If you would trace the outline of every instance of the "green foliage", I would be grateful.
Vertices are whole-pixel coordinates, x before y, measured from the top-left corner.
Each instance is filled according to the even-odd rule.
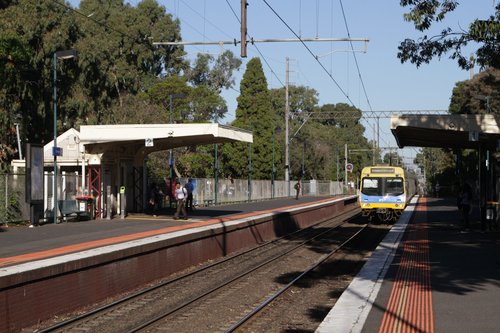
[[[99,0],[83,0],[80,4],[79,11],[92,14],[91,20],[84,17],[78,17],[81,35],[74,47],[80,52],[79,65],[83,74],[78,91],[84,91],[79,97],[78,106],[85,111],[85,117],[89,117],[89,122],[97,124],[102,123],[107,111],[113,104],[118,103],[121,107],[123,103],[122,96],[127,93],[134,94],[145,89],[150,82],[150,77],[159,76],[164,69],[168,73],[179,73],[181,69],[185,65],[181,57],[184,53],[182,49],[173,47],[167,48],[156,48],[151,45],[150,38],[157,40],[180,40],[180,30],[178,22],[173,20],[170,14],[166,14],[164,9],[155,1],[150,0],[141,2],[135,7],[125,4],[120,0],[109,1],[104,7]]]
[[[196,86],[204,85],[209,87],[219,93],[223,88],[228,89],[234,85],[233,71],[239,69],[242,60],[234,57],[234,55],[231,51],[227,50],[222,53],[216,59],[212,56],[207,54],[198,54],[193,67],[186,69],[186,76],[191,83]],[[213,63],[212,67],[209,66]]]
[[[205,145],[203,146],[196,146],[194,150],[189,149],[184,153],[179,156],[179,163],[181,166],[181,170],[178,170],[184,175],[189,175],[198,178],[214,178],[214,173],[215,149],[215,145]]]
[[[426,176],[427,181],[426,185],[428,193],[432,193],[432,189],[438,182],[443,189],[447,188],[450,189],[456,186],[455,184],[458,180],[455,173],[456,167],[455,162],[456,158],[450,149],[432,148],[423,148],[421,152],[416,155],[415,162]],[[451,192],[446,194],[452,194]]]
[[[475,61],[483,67],[500,67],[500,3],[495,6],[495,13],[486,20],[476,20],[471,23],[467,30],[454,31],[449,27],[432,37],[425,35],[416,41],[411,39],[404,40],[399,47],[398,57],[402,63],[409,61],[418,67],[424,63],[429,63],[434,57],[438,58],[451,51],[450,59],[455,59],[461,68],[468,69],[473,67]],[[416,29],[422,32],[430,29],[433,23],[443,21],[448,13],[453,11],[459,5],[458,1],[448,0],[400,0],[401,7],[409,7],[410,11],[403,16],[406,21],[413,22]],[[468,58],[468,55],[462,55],[462,47],[472,42],[478,43],[480,47],[476,53],[476,60]]]
[[[51,112],[52,88],[52,62],[54,50],[65,49],[67,45],[71,45],[76,39],[76,29],[74,21],[71,16],[66,15],[63,7],[53,2],[36,2],[25,0],[15,1],[11,2],[0,9],[0,71],[2,75],[0,82],[0,109],[2,116],[0,133],[8,134],[1,140],[12,153],[16,152],[13,131],[13,122],[19,122],[22,136],[33,142],[49,141],[52,126]],[[67,95],[69,88],[63,85],[58,94],[63,97]],[[68,70],[68,75],[59,77],[70,82],[72,72]],[[12,159],[13,155],[7,154],[7,160]]]
[[[402,159],[400,155],[396,152],[391,151],[391,152],[385,154],[382,159],[384,164],[398,166],[402,166]]]
[[[152,46],[149,37],[159,40],[180,40],[180,23],[176,21],[154,0],[141,1],[136,8],[119,0],[102,1],[94,0],[84,0],[80,2],[79,14],[69,9],[63,2],[20,0],[2,3],[0,7],[0,73],[3,79],[0,83],[0,99],[2,144],[10,148],[7,161],[14,156],[16,143],[11,131],[17,114],[21,116],[21,141],[46,142],[52,139],[53,117],[53,55],[57,50],[77,49],[79,56],[78,60],[57,60],[58,132],[83,124],[99,124],[116,122],[117,117],[109,112],[125,106],[123,101],[148,88],[157,81],[161,73],[178,73],[187,65],[182,58],[183,50],[177,47],[157,48]],[[149,108],[141,107],[137,115],[147,114]]]
[[[232,144],[224,144],[221,148],[221,159],[223,167],[222,173],[226,175],[231,175],[235,178],[239,178],[248,175],[248,163],[250,157],[252,162],[252,178],[259,179],[270,179],[272,170],[272,143],[273,131],[276,127],[276,118],[273,112],[266,81],[261,62],[258,58],[253,58],[248,62],[247,67],[240,85],[240,95],[237,100],[238,104],[236,112],[236,118],[232,124],[233,126],[252,131],[254,141],[249,152],[247,144],[238,143]]]
[[[53,116],[53,55],[58,50],[77,49],[79,56],[77,60],[56,60],[58,108],[57,131],[61,133],[68,128],[88,124],[151,123],[170,123],[170,109],[173,123],[210,122],[223,118],[227,111],[226,103],[220,95],[221,90],[234,86],[234,71],[239,69],[242,61],[227,50],[218,56],[198,55],[191,68],[183,58],[185,52],[181,46],[154,47],[150,42],[181,40],[180,25],[156,0],[144,0],[133,6],[122,0],[82,0],[77,13],[71,10],[61,1],[43,1],[20,0],[16,1],[0,1],[0,137],[0,163],[7,163],[15,156],[17,144],[14,122],[21,121],[21,141],[46,142],[52,140]],[[351,147],[367,148],[368,144],[363,136],[364,129],[359,122],[362,112],[346,104],[318,106],[318,93],[313,89],[301,86],[289,86],[291,174],[294,179],[300,177],[303,163],[307,178],[334,179],[343,169],[343,149],[345,142]],[[268,90],[260,59],[252,59],[248,63],[240,88],[234,126],[253,131],[254,144],[219,144],[219,163],[221,176],[247,177],[250,157],[252,164],[252,179],[271,179],[273,154],[277,180],[284,177],[285,107],[285,88]],[[214,146],[175,148],[176,168],[183,175],[190,174],[195,177],[213,177]],[[168,152],[158,152],[148,156],[149,173],[160,179],[168,173]],[[367,153],[353,157],[356,171],[368,160]],[[323,113],[335,112],[328,118],[307,118],[312,111]],[[349,113],[347,117],[338,116],[341,111]]]
[[[20,208],[21,192],[14,189],[10,186],[6,186],[6,182],[8,178],[6,174],[0,173],[0,202],[2,203],[0,206],[0,224],[6,224],[9,222],[18,221],[21,214]],[[8,187],[8,192],[4,191]]]
[[[488,68],[488,69],[474,76],[473,79],[456,83],[451,99],[449,109],[450,113],[455,114],[477,114],[492,113],[496,114],[500,112],[500,69]]]

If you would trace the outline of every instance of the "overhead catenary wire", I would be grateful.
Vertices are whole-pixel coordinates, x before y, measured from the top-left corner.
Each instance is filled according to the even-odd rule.
[[[183,0],[180,1],[187,7],[201,18],[207,23],[221,33],[231,39],[234,36],[230,36],[227,32],[220,28],[215,24],[206,18],[207,17],[203,15],[197,11],[185,1]]]
[[[307,45],[304,41],[290,26],[276,11],[266,0],[262,0],[268,7],[279,19],[299,40],[301,43],[321,67],[324,71],[346,98],[353,106],[355,105],[348,95],[342,88],[339,84],[328,71],[318,58]]]
[[[258,47],[258,46],[252,43],[255,48],[259,54],[266,64],[269,69],[273,75],[280,83],[283,88],[285,86],[271,66],[264,55],[262,53]],[[239,23],[241,24],[241,20],[240,19],[234,10],[232,6],[229,2],[230,1],[226,0],[226,2],[230,8],[233,14]],[[254,39],[253,38],[247,33],[250,39]]]
[[[354,49],[354,47],[351,41],[349,41],[355,63],[357,69],[358,75],[366,100],[370,112],[373,112],[372,108],[366,89],[362,75],[360,70],[359,65]],[[340,5],[344,22],[344,23],[348,37],[350,38],[350,31],[347,20],[342,0],[339,0]],[[368,121],[367,124],[374,129],[375,129],[375,125],[371,125]],[[385,139],[382,140],[386,141]],[[375,137],[374,140],[375,142]]]

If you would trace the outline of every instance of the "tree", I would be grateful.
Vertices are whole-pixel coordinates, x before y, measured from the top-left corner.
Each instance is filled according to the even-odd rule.
[[[333,104],[326,104],[322,106],[319,110],[322,123],[340,128],[344,128],[358,125],[362,117],[362,112],[358,109],[345,103],[339,103],[335,105]]]
[[[41,143],[49,141],[52,136],[52,115],[53,85],[52,81],[53,55],[56,50],[66,49],[77,40],[77,28],[73,17],[62,7],[58,4],[53,2],[34,2],[26,0],[20,0],[2,4],[0,12],[0,71],[2,75],[0,82],[0,130],[2,137],[3,152],[7,152],[2,161],[9,162],[16,151],[14,121],[20,122],[21,138],[25,141]],[[58,87],[58,95],[62,100],[70,93],[70,83],[74,81],[76,72],[74,63],[59,65],[66,70],[57,77],[69,84]]]
[[[5,34],[0,34],[0,77],[4,78],[0,82],[0,166],[12,158],[17,151],[14,147],[16,147],[16,135],[14,122],[21,122],[20,108],[23,94],[26,90],[26,73],[25,69],[29,68],[29,50],[26,44],[16,36]]]
[[[322,146],[319,144],[309,142],[310,138],[307,132],[310,123],[306,121],[308,117],[308,112],[314,111],[318,102],[318,92],[310,87],[289,85],[289,108],[290,112],[289,125],[290,147],[289,145],[291,162],[290,169],[292,178],[300,178],[302,169],[302,153],[305,147],[304,155],[314,155],[311,147]],[[283,178],[284,174],[283,161],[285,157],[283,157],[285,137],[285,88],[270,89],[270,95],[273,113],[276,120],[275,125],[275,153],[276,177]],[[310,158],[303,158],[306,160],[304,168],[308,178],[313,178],[319,166],[313,163]],[[305,127],[301,127],[305,120]]]
[[[400,45],[398,55],[402,63],[409,61],[418,67],[424,63],[429,63],[433,57],[439,57],[451,51],[450,58],[457,60],[459,66],[464,69],[469,69],[473,67],[475,61],[484,68],[491,67],[500,68],[500,3],[495,6],[495,13],[485,20],[476,19],[469,25],[468,30],[455,31],[448,27],[436,35],[431,37],[425,35],[418,40],[406,39]],[[405,20],[413,23],[416,29],[422,32],[430,29],[433,24],[444,20],[447,14],[455,10],[458,5],[458,1],[450,0],[400,0],[401,6],[409,7],[410,11],[403,16]],[[462,47],[474,41],[480,45],[476,53],[476,60],[462,54]]]
[[[182,57],[184,51],[180,47],[157,48],[152,46],[149,37],[159,40],[180,40],[179,22],[175,20],[154,0],[141,1],[136,8],[119,0],[100,1],[96,0],[82,0],[78,14],[62,1],[41,1],[19,0],[3,2],[0,6],[0,72],[2,76],[0,83],[0,133],[4,134],[2,144],[8,152],[6,159],[10,160],[16,150],[13,121],[18,115],[23,119],[20,127],[22,141],[37,142],[47,142],[52,139],[53,131],[53,55],[57,50],[76,49],[79,55],[78,61],[57,61],[58,128],[58,132],[83,124],[102,124],[115,121],[116,117],[109,110],[117,111],[114,104],[125,107],[124,100],[148,89],[155,84],[162,73],[180,73],[186,64]],[[148,108],[140,107],[135,113],[147,116]]]
[[[476,75],[470,80],[458,82],[454,87],[449,108],[450,113],[455,114],[473,114],[496,113],[500,112],[500,69],[490,68]]]
[[[450,194],[451,189],[456,185],[457,178],[455,172],[455,160],[453,153],[450,149],[434,148],[423,148],[421,152],[417,154],[414,161],[426,175],[426,185],[428,193],[432,193],[434,187],[438,182],[444,190],[444,193]]]
[[[253,131],[253,141],[249,152],[248,144],[239,143],[227,144],[223,145],[221,151],[221,160],[223,167],[223,172],[236,178],[244,176],[248,174],[248,157],[251,156],[253,169],[252,178],[259,179],[270,179],[272,170],[272,136],[273,130],[276,126],[276,118],[272,111],[272,107],[269,96],[269,92],[267,88],[267,81],[265,77],[260,59],[254,58],[248,62],[246,70],[240,83],[240,96],[237,98],[238,104],[236,111],[236,117],[232,124],[233,126]]]
[[[231,51],[227,50],[220,54],[216,59],[212,56],[208,54],[198,54],[193,66],[186,69],[186,76],[191,83],[196,86],[205,85],[217,92],[220,93],[222,89],[230,89],[234,84],[234,79],[233,74],[234,70],[238,70],[241,64],[241,60],[234,57],[234,55]]]
[[[398,166],[402,166],[402,159],[396,151],[390,151],[390,152],[385,154],[383,158],[383,163],[390,165]]]
[[[81,35],[75,47],[80,53],[79,65],[83,74],[78,91],[83,91],[83,96],[79,96],[77,103],[79,109],[85,110],[84,118],[90,123],[101,124],[108,109],[115,103],[123,106],[123,96],[128,93],[133,94],[149,89],[151,84],[155,84],[154,79],[162,74],[178,74],[187,65],[182,58],[184,52],[181,47],[168,47],[156,48],[150,43],[151,39],[169,41],[180,40],[180,29],[179,22],[173,19],[171,15],[165,13],[165,8],[159,5],[156,1],[150,0],[141,1],[136,7],[123,3],[123,0],[109,0],[105,7],[100,0],[82,0],[78,11],[92,14],[91,20],[78,15],[78,23],[81,31]]]

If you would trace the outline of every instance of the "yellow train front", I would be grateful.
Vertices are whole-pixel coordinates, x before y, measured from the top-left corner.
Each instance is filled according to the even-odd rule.
[[[410,176],[403,168],[392,166],[371,166],[363,168],[361,175],[360,190],[358,199],[362,211],[362,215],[367,217],[371,221],[376,216],[380,222],[394,222],[401,215],[407,204],[416,191],[416,184],[415,177]]]

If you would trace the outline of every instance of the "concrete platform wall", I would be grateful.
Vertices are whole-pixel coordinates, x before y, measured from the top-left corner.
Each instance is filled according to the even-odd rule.
[[[120,244],[82,252],[15,266],[15,274],[0,276],[0,332],[19,332],[22,328],[103,300],[109,297],[131,290],[189,267],[278,237],[348,211],[353,211],[358,208],[355,197],[333,200],[319,204],[245,218],[235,221],[215,221],[212,225]]]

